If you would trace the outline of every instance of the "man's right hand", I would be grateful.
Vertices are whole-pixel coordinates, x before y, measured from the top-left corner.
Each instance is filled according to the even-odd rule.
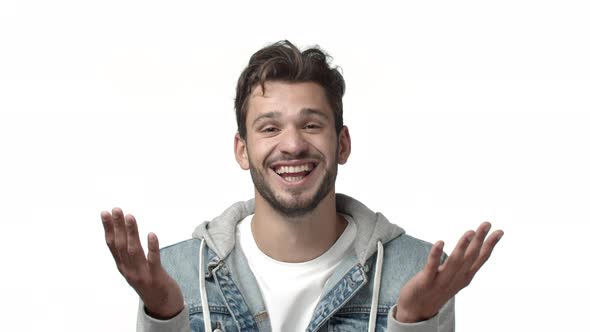
[[[134,217],[129,214],[125,216],[120,208],[113,208],[111,213],[104,211],[100,214],[104,226],[106,243],[110,250],[116,263],[118,270],[135,290],[142,300],[145,306],[146,312],[151,316],[158,319],[168,319],[174,317],[184,309],[184,302],[182,293],[177,283],[168,274],[161,266],[158,239],[154,233],[148,234],[148,253],[146,257],[139,239],[137,223]]]

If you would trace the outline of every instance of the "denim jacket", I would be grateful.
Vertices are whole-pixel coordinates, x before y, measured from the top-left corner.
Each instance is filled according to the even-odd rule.
[[[410,324],[398,323],[392,315],[401,287],[423,268],[432,245],[407,235],[402,228],[390,223],[381,213],[375,213],[353,198],[337,193],[337,212],[349,215],[356,225],[357,232],[353,247],[354,254],[344,258],[327,282],[306,331],[385,331],[408,332],[454,332],[454,299],[448,302],[437,315],[426,321]],[[254,213],[254,200],[237,202],[212,221],[203,223],[196,228],[191,239],[161,249],[161,260],[165,269],[178,283],[184,296],[185,306],[182,312],[169,320],[158,320],[147,315],[140,300],[137,326],[137,331],[147,332],[164,331],[176,332],[203,331],[271,331],[270,323],[263,299],[255,278],[240,247],[236,245],[236,226],[243,218]],[[207,323],[211,329],[204,328]]]

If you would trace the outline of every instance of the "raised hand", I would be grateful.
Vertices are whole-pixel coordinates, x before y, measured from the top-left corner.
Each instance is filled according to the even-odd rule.
[[[125,216],[120,208],[112,208],[112,214],[103,210],[101,217],[105,232],[105,238],[119,271],[144,302],[147,313],[153,317],[161,319],[171,318],[178,314],[184,307],[184,302],[181,290],[178,285],[161,266],[158,239],[154,233],[148,234],[148,250],[147,259],[141,245],[138,233],[137,223],[134,217],[129,214]]]
[[[434,244],[431,250],[425,267],[404,285],[400,292],[395,315],[396,320],[406,323],[416,322],[426,320],[436,315],[443,305],[470,283],[477,272],[489,258],[495,246],[503,235],[503,231],[499,230],[495,231],[485,239],[492,226],[489,222],[483,222],[475,232],[471,231],[466,232],[458,242],[454,250],[441,266],[440,264],[444,243],[440,241]]]

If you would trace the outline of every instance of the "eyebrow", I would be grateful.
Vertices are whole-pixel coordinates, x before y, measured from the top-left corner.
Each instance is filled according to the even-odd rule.
[[[310,108],[305,108],[300,111],[305,115],[316,115],[322,117],[327,120],[329,120],[329,116],[324,113],[318,110]]]
[[[272,112],[267,112],[260,115],[253,121],[252,125],[254,125],[259,121],[263,119],[269,118],[272,119],[277,118],[281,116],[281,113],[276,111],[270,111]]]
[[[270,111],[272,112],[267,112],[260,115],[253,121],[252,125],[254,125],[259,121],[263,119],[273,119],[281,117],[282,113],[281,113],[277,111]],[[316,109],[310,108],[304,108],[299,112],[301,113],[305,116],[309,116],[314,115],[319,116],[327,120],[329,119],[328,115]]]

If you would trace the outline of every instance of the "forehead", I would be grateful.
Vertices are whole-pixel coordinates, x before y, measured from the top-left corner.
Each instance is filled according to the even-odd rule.
[[[252,92],[249,99],[247,119],[248,123],[259,114],[267,112],[276,112],[288,114],[304,114],[303,110],[308,109],[313,109],[323,113],[330,118],[334,117],[323,87],[318,84],[313,82],[293,83],[275,81],[265,82],[264,96],[260,84]]]

